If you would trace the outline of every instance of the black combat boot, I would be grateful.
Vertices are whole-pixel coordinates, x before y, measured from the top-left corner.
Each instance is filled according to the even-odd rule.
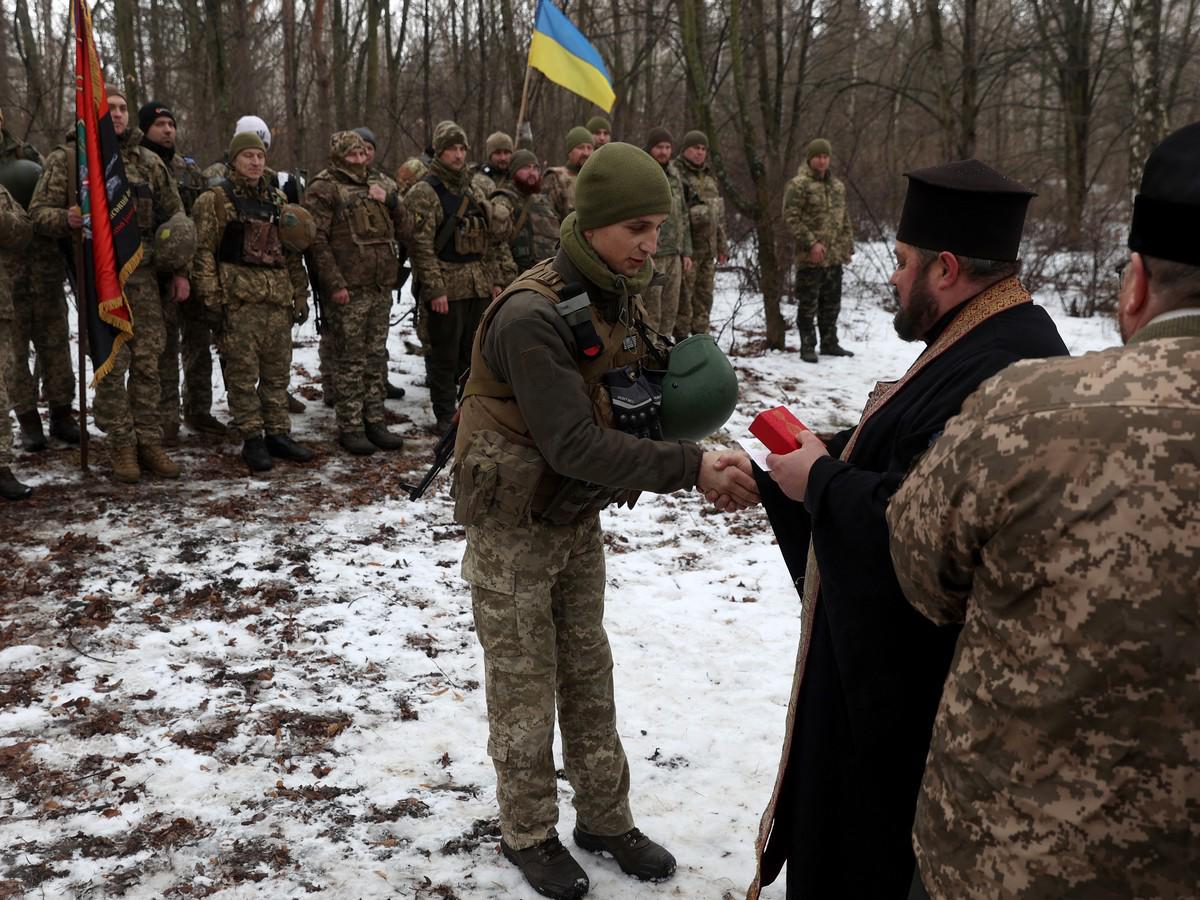
[[[47,449],[47,441],[40,415],[36,409],[29,412],[18,415],[22,449],[28,452],[39,452]]]
[[[195,413],[185,416],[184,422],[190,429],[199,433],[223,437],[227,436],[228,430],[224,424],[210,413]]]
[[[365,435],[368,440],[377,447],[383,450],[400,450],[403,445],[403,438],[390,432],[384,423],[365,423]]]
[[[520,850],[514,850],[502,840],[500,844],[503,855],[517,866],[533,888],[541,895],[559,900],[576,900],[587,894],[590,884],[587,874],[555,835],[534,846]]]
[[[376,450],[376,445],[370,441],[364,431],[341,431],[339,435],[339,444],[351,454],[365,456],[373,454]]]
[[[50,411],[50,434],[62,441],[69,444],[78,444],[80,440],[80,429],[70,405],[59,407],[52,407]]]
[[[32,494],[33,488],[17,480],[8,467],[0,467],[0,496],[9,501],[16,501],[28,498]]]
[[[241,453],[242,458],[251,470],[255,472],[264,472],[273,469],[273,464],[266,443],[262,437],[245,439]]]
[[[676,868],[676,860],[666,849],[652,841],[636,828],[615,836],[594,835],[576,825],[573,834],[575,843],[583,849],[598,853],[605,852],[610,853],[625,873],[644,881],[662,881],[672,876]]]
[[[304,412],[307,405],[293,394],[289,392],[287,399],[288,412],[294,414]]]
[[[392,400],[401,399],[405,397],[406,392],[404,388],[393,384],[389,381],[385,383],[385,399]]]
[[[315,457],[315,453],[310,449],[302,446],[293,441],[288,434],[267,434],[265,440],[265,446],[271,456],[297,462],[309,462]]]
[[[851,351],[843,347],[837,342],[830,343],[828,342],[822,342],[820,350],[821,355],[828,356],[853,357],[855,354]]]

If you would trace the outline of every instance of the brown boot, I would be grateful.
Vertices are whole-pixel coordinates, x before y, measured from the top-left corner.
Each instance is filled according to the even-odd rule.
[[[137,445],[137,457],[142,466],[155,475],[167,478],[178,478],[181,471],[180,466],[168,457],[160,445],[141,444]]]
[[[136,445],[125,445],[127,446],[111,447],[110,452],[110,465],[113,478],[122,483],[132,484],[140,481],[141,473],[137,458],[138,454]]]
[[[39,412],[35,410],[18,415],[22,448],[28,452],[39,452],[47,448],[47,442]]]

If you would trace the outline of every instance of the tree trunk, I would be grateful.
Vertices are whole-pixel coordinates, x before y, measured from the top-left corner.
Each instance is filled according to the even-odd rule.
[[[140,94],[136,62],[137,58],[134,17],[135,9],[135,0],[114,0],[113,7],[118,55],[123,77],[123,85],[130,105],[136,104]]]
[[[376,122],[378,114],[379,50],[379,36],[378,29],[379,19],[383,11],[383,6],[380,0],[367,0],[367,36],[365,86],[364,94],[365,120],[369,122]]]
[[[221,26],[221,0],[204,0],[206,19],[206,32],[208,56],[215,94],[216,110],[219,120],[223,123],[231,124],[231,108],[225,60],[225,54]]]
[[[1145,161],[1150,151],[1166,133],[1166,118],[1162,103],[1160,89],[1163,70],[1161,51],[1162,0],[1130,0],[1128,11],[1131,93],[1133,121],[1130,134],[1129,171],[1131,193],[1136,193]]]

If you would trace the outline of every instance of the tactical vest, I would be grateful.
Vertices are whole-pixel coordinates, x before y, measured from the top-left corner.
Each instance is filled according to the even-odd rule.
[[[217,256],[220,262],[236,265],[280,269],[285,267],[285,257],[279,230],[280,207],[275,202],[237,196],[232,182],[226,179],[219,183],[218,187],[235,208],[236,218],[225,222]],[[225,209],[222,202],[220,208]]]
[[[435,175],[431,173],[422,179],[435,190],[443,211],[443,219],[435,240],[435,251],[439,260],[449,263],[469,263],[479,261],[487,249],[489,238],[489,227],[486,215],[469,191],[465,194],[455,194]],[[452,236],[442,243],[441,236],[442,228],[453,228]],[[465,197],[467,206],[462,208]]]
[[[538,262],[554,255],[560,236],[549,201],[540,195],[523,196],[514,191],[504,191],[507,195],[516,200],[514,231],[514,236],[510,242],[510,250],[519,271],[531,268]],[[539,203],[545,206],[540,212],[536,207]]]
[[[633,504],[639,493],[568,478],[552,470],[537,448],[509,384],[498,380],[484,361],[482,344],[493,319],[506,301],[517,292],[532,291],[556,306],[562,299],[557,292],[565,283],[549,260],[542,261],[507,287],[484,312],[473,341],[470,368],[459,416],[452,489],[456,521],[467,526],[485,515],[502,524],[519,525],[535,520],[553,524],[570,524],[615,502]],[[576,358],[588,389],[595,423],[606,428],[614,428],[612,405],[602,377],[619,366],[639,368],[649,353],[640,327],[643,313],[639,300],[632,299],[633,325],[606,322],[594,305],[590,307],[592,323],[604,346],[593,359]]]
[[[338,266],[348,287],[363,287],[367,286],[390,287],[395,283],[398,249],[394,236],[394,224],[386,205],[369,197],[370,184],[347,183],[335,178],[321,177],[336,188],[336,201],[329,242],[336,249],[351,247],[355,251],[353,260],[339,260]]]

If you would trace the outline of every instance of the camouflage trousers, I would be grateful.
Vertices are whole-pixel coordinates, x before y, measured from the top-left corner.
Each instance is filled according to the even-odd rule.
[[[649,286],[642,296],[647,315],[646,322],[654,330],[664,335],[672,335],[674,328],[679,305],[682,280],[682,257],[674,255],[654,258],[656,273],[666,277],[662,284]]]
[[[573,788],[578,823],[592,833],[618,835],[634,827],[628,800],[629,768],[616,726],[611,652],[603,625],[605,577],[603,534],[596,514],[574,524],[557,526],[537,523],[520,526],[501,525],[489,518],[468,527],[462,574],[471,585],[476,630],[484,652],[486,696],[489,726],[488,752],[495,766],[502,838],[509,846],[521,850],[554,835],[558,817],[556,770],[552,753],[556,703],[567,777]]]
[[[338,397],[336,372],[338,356],[335,319],[338,315],[336,304],[329,302],[322,302],[322,323],[318,346],[319,374],[323,392],[328,396]],[[391,290],[383,289],[387,297],[387,306],[384,310],[383,342],[381,363],[378,368],[382,386],[385,391],[389,376],[389,359],[387,340],[390,327],[390,307],[392,300]],[[382,421],[382,411],[376,418],[359,415],[355,428],[346,430],[355,430],[365,419],[373,422]],[[355,303],[353,299],[364,291],[351,291],[351,304]]]
[[[133,319],[133,337],[122,345],[116,356],[113,368],[98,384],[93,405],[96,425],[109,436],[109,446],[115,448],[135,444],[156,445],[161,442],[159,365],[165,340],[161,301],[157,283],[153,277],[136,276],[125,283]]]
[[[0,318],[0,409],[3,413],[0,417],[0,467],[10,467],[13,461],[12,446],[13,442],[12,431],[12,421],[9,414],[10,406],[10,396],[7,386],[12,370],[12,344],[8,334],[13,324],[12,320]]]
[[[449,419],[455,413],[457,379],[469,367],[472,341],[480,319],[490,302],[490,298],[471,298],[450,301],[448,313],[442,314],[432,312],[426,304],[420,314],[428,316],[430,342],[425,358],[426,377],[434,415],[438,420]]]
[[[328,322],[331,326],[334,355],[333,380],[336,403],[337,424],[340,431],[360,431],[364,422],[378,424],[383,423],[387,361],[387,343],[392,292],[388,289],[374,288],[358,288],[350,291],[349,303],[342,305],[328,303]]]
[[[18,416],[36,410],[38,398],[38,382],[29,365],[29,347],[33,346],[43,382],[46,401],[50,409],[71,408],[75,394],[75,378],[72,366],[66,303],[61,282],[62,269],[60,264],[54,273],[36,273],[19,281],[12,297],[14,316],[12,320],[12,362],[9,397]]]
[[[203,304],[193,297],[182,303],[176,303],[164,294],[163,307],[165,347],[160,366],[160,407],[163,422],[178,421],[181,415],[200,415],[210,413],[212,405],[212,346],[214,338],[205,318]],[[181,403],[180,383],[181,357],[184,389]]]
[[[836,323],[840,312],[842,281],[842,266],[825,267],[797,267],[795,282],[795,292],[798,308],[797,323],[801,339],[802,348],[816,348],[816,333],[819,329],[822,346],[838,346]]]
[[[673,335],[676,339],[681,340],[694,334],[709,333],[715,274],[715,260],[712,253],[705,252],[693,256],[693,267],[683,277],[677,314],[673,329]]]
[[[292,307],[273,303],[247,303],[225,306],[225,326],[220,343],[228,402],[234,426],[244,440],[268,434],[289,434],[291,428],[288,410],[288,392],[292,355]]]

